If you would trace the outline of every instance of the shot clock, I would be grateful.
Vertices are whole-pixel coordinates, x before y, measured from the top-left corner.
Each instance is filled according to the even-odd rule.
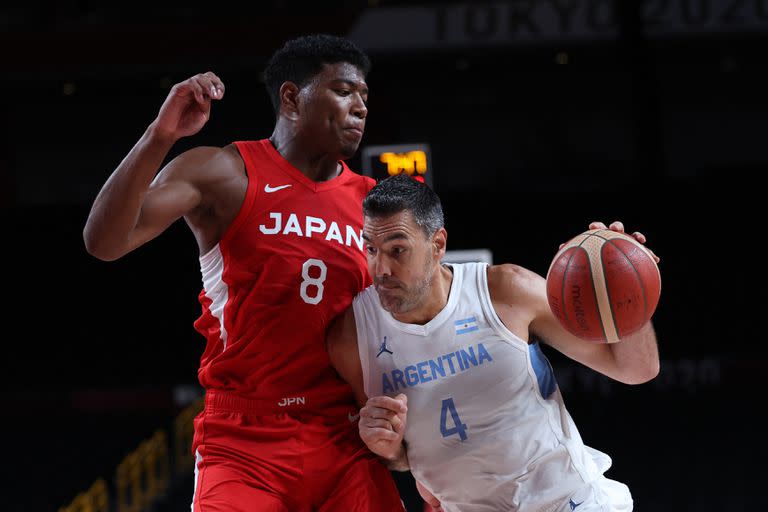
[[[367,146],[363,148],[361,155],[362,174],[374,178],[377,182],[387,177],[405,173],[433,188],[432,170],[429,144],[413,143],[415,144],[382,145]]]

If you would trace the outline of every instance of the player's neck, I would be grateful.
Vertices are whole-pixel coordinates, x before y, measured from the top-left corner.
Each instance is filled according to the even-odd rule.
[[[276,128],[269,140],[280,155],[303,174],[313,181],[320,182],[329,180],[339,175],[343,168],[336,155],[308,150],[305,145],[301,143],[298,137],[290,135],[287,131]]]
[[[392,314],[393,317],[400,322],[409,324],[424,325],[430,321],[440,313],[445,307],[449,298],[453,277],[453,273],[450,267],[445,265],[440,265],[434,275],[427,295],[424,301],[417,307],[411,310],[401,314]]]

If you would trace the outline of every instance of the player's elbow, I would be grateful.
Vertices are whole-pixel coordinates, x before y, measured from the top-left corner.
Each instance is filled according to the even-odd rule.
[[[92,256],[103,261],[113,261],[118,259],[125,253],[115,250],[106,243],[99,237],[94,235],[87,225],[83,231],[83,238],[86,251]]]
[[[654,379],[659,375],[660,371],[660,363],[658,359],[649,364],[643,379],[642,383],[650,381]]]
[[[658,376],[660,372],[660,365],[658,360],[647,363],[641,366],[636,366],[630,371],[626,372],[617,379],[623,383],[631,385],[637,385],[646,383],[652,380]]]

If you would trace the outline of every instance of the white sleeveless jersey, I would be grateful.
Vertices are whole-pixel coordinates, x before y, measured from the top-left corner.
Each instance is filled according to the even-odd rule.
[[[585,446],[564,404],[550,365],[537,344],[528,344],[505,327],[493,309],[487,284],[487,265],[483,263],[452,264],[453,278],[446,307],[426,325],[400,323],[384,310],[372,285],[357,296],[353,303],[365,389],[368,397],[405,393],[409,399],[405,439],[412,473],[441,501],[445,511],[533,511],[632,510],[631,499],[625,486],[601,476],[611,463],[609,456]],[[624,505],[613,507],[598,487],[617,483]]]

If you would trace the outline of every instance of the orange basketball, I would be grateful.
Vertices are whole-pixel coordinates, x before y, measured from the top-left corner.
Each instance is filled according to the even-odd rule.
[[[661,280],[659,271],[651,252],[629,235],[605,229],[597,229],[584,232],[566,243],[555,256],[548,271],[546,282],[549,307],[567,331],[583,339],[595,342],[613,343],[638,330],[652,317],[660,298]]]

